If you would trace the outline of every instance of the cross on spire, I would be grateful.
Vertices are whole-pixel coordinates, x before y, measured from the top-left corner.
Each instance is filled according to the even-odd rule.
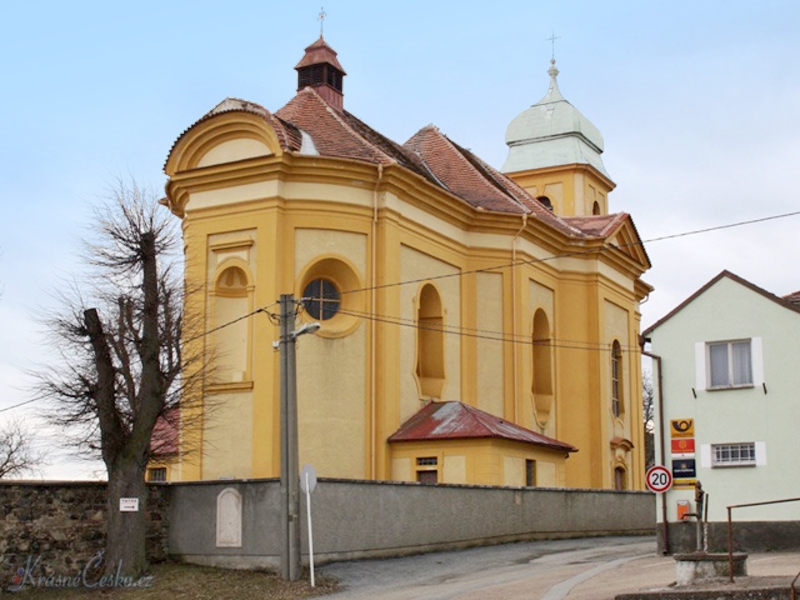
[[[560,36],[555,36],[555,34],[553,30],[551,37],[546,39],[546,41],[550,41],[552,46],[552,51],[551,60],[555,62],[555,41],[556,39],[560,39]]]
[[[324,10],[324,7],[321,7],[319,15],[317,20],[320,21],[320,37],[324,36],[323,35],[323,30],[324,20],[327,15],[326,14]]]

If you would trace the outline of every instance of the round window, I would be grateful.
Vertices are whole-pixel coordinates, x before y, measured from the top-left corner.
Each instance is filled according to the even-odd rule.
[[[333,318],[339,310],[341,299],[339,290],[332,281],[320,278],[309,282],[304,289],[303,294],[303,303],[306,310],[313,319],[322,320],[327,320]]]

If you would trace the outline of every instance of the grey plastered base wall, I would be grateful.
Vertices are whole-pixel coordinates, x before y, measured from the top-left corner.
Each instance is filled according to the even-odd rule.
[[[232,568],[275,568],[279,567],[280,547],[280,486],[278,480],[202,482],[172,484],[172,502],[170,508],[169,548],[172,556],[188,562],[199,564]],[[216,519],[217,497],[226,488],[233,488],[242,495],[242,544],[240,548],[216,547]]]
[[[616,535],[653,534],[655,530],[655,503],[653,494],[638,492],[520,488],[447,485],[428,486],[411,483],[348,481],[321,479],[312,495],[312,513],[315,559],[319,564],[336,560],[399,555],[521,540]],[[170,554],[188,562],[242,568],[278,567],[280,552],[280,488],[277,480],[174,484],[170,517]],[[216,497],[228,487],[238,490],[242,497],[242,548],[216,548]],[[306,509],[303,495],[301,511],[303,553],[307,555]]]
[[[740,552],[800,551],[800,521],[774,521],[770,522],[746,521],[733,521],[733,551]],[[670,553],[686,553],[693,552],[697,549],[695,521],[689,522],[673,522],[669,524]],[[728,522],[709,522],[708,527],[708,551],[713,552],[728,552]],[[663,528],[658,526],[658,550],[664,553],[665,549]]]

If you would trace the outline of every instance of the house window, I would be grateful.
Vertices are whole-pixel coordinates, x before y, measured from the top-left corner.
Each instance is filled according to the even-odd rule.
[[[754,441],[749,443],[715,444],[711,445],[712,453],[712,467],[725,467],[756,466],[756,451]]]
[[[708,365],[711,388],[726,388],[748,386],[753,385],[751,350],[751,340],[738,341],[715,343],[708,344]]]
[[[438,483],[438,457],[433,456],[416,457],[416,464],[418,468],[416,474],[418,482],[424,484],[433,484]]]
[[[526,483],[526,487],[532,487],[536,486],[536,460],[526,459],[525,463]]]
[[[153,468],[148,468],[148,475],[147,479],[151,482],[167,482],[167,469],[164,467],[157,467]]]
[[[533,362],[532,367],[532,390],[536,412],[536,417],[540,424],[545,424],[548,420],[553,400],[552,367],[552,356],[553,348],[549,323],[546,313],[539,308],[535,313],[533,322],[532,351]]]
[[[620,417],[623,412],[624,405],[623,390],[623,368],[621,347],[618,341],[614,340],[612,347],[611,376],[611,389],[612,411],[614,417]]]
[[[341,298],[340,292],[336,285],[331,281],[327,279],[319,278],[309,282],[304,289],[303,294],[303,303],[306,310],[313,319],[322,320],[328,320],[335,316],[339,310]]]

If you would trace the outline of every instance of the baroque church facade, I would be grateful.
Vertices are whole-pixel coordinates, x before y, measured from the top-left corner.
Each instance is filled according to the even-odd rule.
[[[186,308],[200,312],[211,334],[193,342],[213,351],[216,365],[204,388],[209,412],[180,431],[180,446],[202,450],[181,455],[168,467],[170,481],[274,477],[280,474],[280,365],[273,346],[280,329],[267,315],[282,294],[294,294],[301,307],[296,326],[319,320],[322,329],[296,341],[300,464],[312,463],[321,477],[490,485],[642,489],[644,468],[639,357],[639,304],[652,289],[640,278],[650,265],[629,214],[609,212],[608,197],[614,186],[602,162],[603,139],[598,130],[560,94],[554,60],[547,95],[512,121],[507,130],[508,158],[500,172],[432,126],[425,127],[400,146],[344,109],[344,71],[334,50],[321,38],[307,48],[298,66],[298,93],[275,113],[253,102],[228,98],[188,128],[173,145],[164,168],[168,177],[166,205],[183,223],[187,284],[205,291]]]

